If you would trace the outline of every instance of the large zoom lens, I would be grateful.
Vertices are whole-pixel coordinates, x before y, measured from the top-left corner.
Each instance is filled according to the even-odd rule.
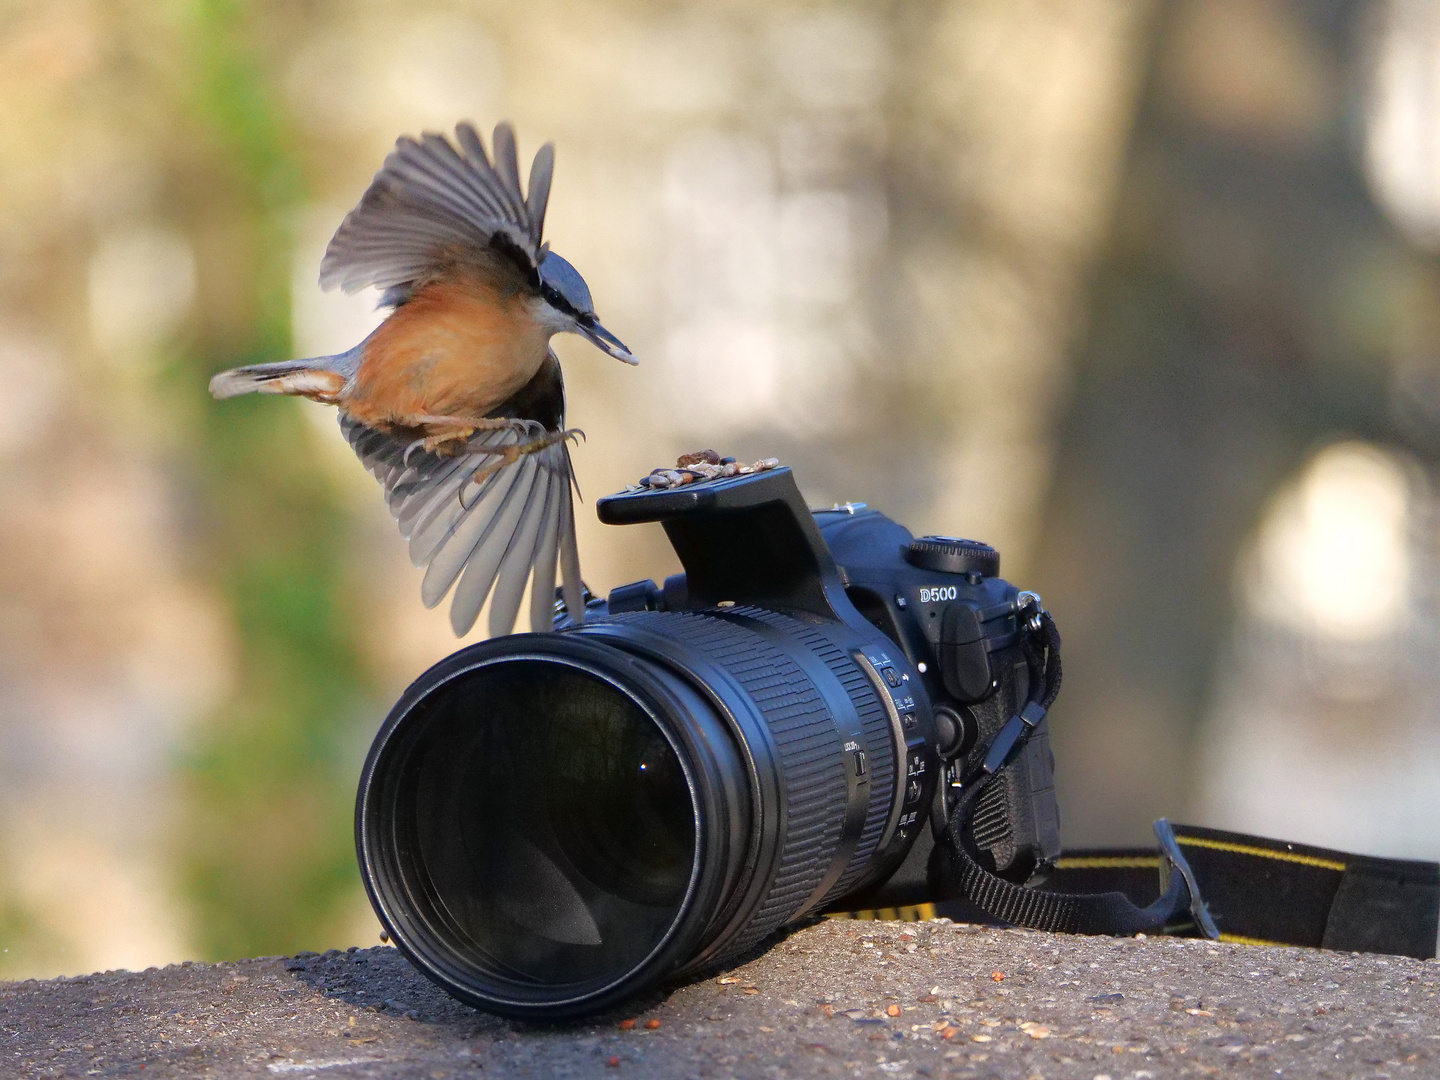
[[[845,626],[819,627],[769,612],[737,609],[723,613],[619,615],[563,634],[515,636],[477,645],[454,655],[421,677],[394,708],[370,752],[360,790],[356,825],[362,872],[377,912],[401,949],[444,989],[479,1007],[513,1016],[564,1017],[600,1010],[672,974],[738,955],[786,923],[853,888],[875,872],[903,809],[904,730],[881,675],[889,657],[858,644]]]

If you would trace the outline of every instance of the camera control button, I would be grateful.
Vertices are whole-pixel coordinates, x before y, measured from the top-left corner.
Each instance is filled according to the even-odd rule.
[[[979,728],[978,723],[972,711],[968,707],[943,703],[934,709],[937,737],[937,750],[942,758],[952,759],[969,750],[976,738]]]
[[[943,536],[929,535],[912,540],[903,550],[902,554],[906,561],[919,568],[945,573],[962,574],[977,573],[986,577],[999,576],[1000,554],[989,545],[979,541]]]
[[[906,802],[908,806],[919,801],[923,792],[922,786],[918,780],[913,780],[908,783],[906,791]]]
[[[888,685],[893,688],[897,688],[902,685],[902,678],[895,668],[888,665],[880,668],[880,672]]]
[[[867,765],[864,751],[860,750],[856,750],[852,752],[852,765],[855,778],[860,781],[868,781]]]

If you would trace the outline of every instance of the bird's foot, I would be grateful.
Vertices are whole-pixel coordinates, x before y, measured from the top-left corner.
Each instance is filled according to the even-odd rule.
[[[578,428],[559,431],[546,431],[540,435],[525,441],[511,445],[495,451],[496,459],[476,471],[472,476],[470,482],[477,485],[481,484],[501,469],[519,460],[525,455],[537,453],[568,440],[584,439],[584,431]]]
[[[476,429],[471,426],[458,426],[444,430],[435,432],[419,441],[421,448],[427,452],[443,456],[455,456],[461,453]]]
[[[425,435],[411,443],[407,453],[416,448],[444,457],[457,456],[464,452],[473,436],[480,431],[491,431],[519,425],[523,433],[525,422],[509,418],[478,418],[425,414],[417,414],[392,422],[395,426],[424,431]]]

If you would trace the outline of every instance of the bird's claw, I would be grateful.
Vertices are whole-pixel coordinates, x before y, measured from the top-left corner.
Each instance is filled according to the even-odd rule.
[[[456,456],[463,453],[476,428],[462,427],[429,436],[421,440],[425,451],[442,456]]]
[[[462,506],[467,510],[475,504],[465,502],[464,491],[470,485],[480,486],[502,468],[517,461],[525,455],[537,453],[560,443],[585,438],[583,430],[577,428],[554,432],[546,431],[540,424],[530,421],[523,421],[526,431],[531,423],[539,427],[542,433],[525,441],[493,450],[494,460],[477,469],[466,484],[462,484],[457,495]]]

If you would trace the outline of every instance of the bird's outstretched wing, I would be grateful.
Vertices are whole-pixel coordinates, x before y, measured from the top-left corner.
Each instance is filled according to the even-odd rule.
[[[542,230],[553,170],[553,145],[546,143],[534,157],[527,192],[521,190],[514,130],[504,122],[495,128],[493,165],[474,127],[464,122],[456,127],[457,147],[441,134],[425,133],[419,141],[402,136],[355,208],[346,217],[331,240],[321,264],[320,283],[324,289],[339,287],[348,294],[373,285],[386,290],[388,303],[405,298],[411,286],[465,258],[466,253],[483,252],[497,243],[519,262],[527,262],[533,271],[543,256]]]
[[[383,484],[391,513],[408,542],[412,563],[426,568],[421,595],[427,607],[435,607],[454,586],[450,620],[457,636],[466,633],[493,592],[488,626],[491,636],[507,634],[514,626],[527,580],[534,574],[529,619],[533,631],[551,630],[558,561],[566,608],[577,621],[583,617],[572,499],[572,473],[567,444],[562,442],[500,467],[476,483],[476,475],[502,461],[502,450],[546,430],[533,420],[516,420],[513,427],[476,434],[458,456],[440,456],[396,436],[367,427],[341,413],[341,429],[368,470]]]

